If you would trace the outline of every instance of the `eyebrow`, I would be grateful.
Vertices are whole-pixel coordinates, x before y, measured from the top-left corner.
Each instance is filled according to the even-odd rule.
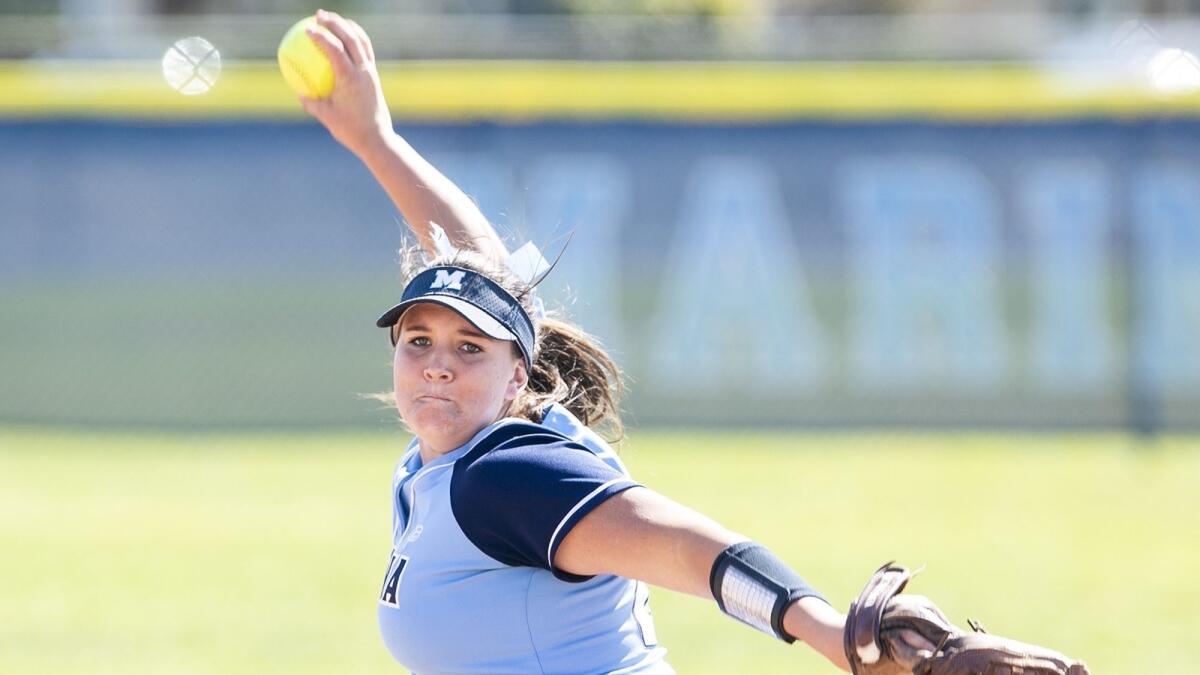
[[[480,338],[491,339],[491,337],[473,328],[462,328],[457,331],[458,334],[463,335]],[[399,331],[405,330],[425,332],[431,332],[430,328],[422,324],[416,323],[404,325]]]

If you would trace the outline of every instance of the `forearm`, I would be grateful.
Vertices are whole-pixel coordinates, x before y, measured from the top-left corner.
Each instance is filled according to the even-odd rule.
[[[317,20],[327,31],[309,30],[308,35],[330,60],[337,82],[331,95],[325,99],[300,99],[304,109],[320,121],[337,140],[362,160],[397,206],[427,252],[435,252],[432,225],[436,223],[456,248],[478,252],[497,261],[507,260],[507,252],[500,238],[470,198],[395,133],[379,79],[373,47],[361,26],[333,12],[318,11]]]
[[[819,598],[813,597],[804,597],[791,604],[785,612],[783,620],[784,628],[790,635],[808,644],[842,670],[849,671],[849,665],[844,654],[843,637],[846,616]]]
[[[699,523],[687,529],[680,528],[672,554],[656,561],[649,569],[631,575],[656,585],[707,599],[713,599],[709,578],[717,554],[732,544],[745,541],[745,537],[724,529],[712,521]],[[785,611],[783,618],[783,628],[789,635],[808,645],[842,670],[849,670],[843,647],[845,615],[819,597],[805,596],[792,603]]]
[[[431,224],[435,223],[443,229],[451,243],[457,248],[477,251],[496,260],[504,260],[508,253],[497,233],[473,201],[435,167],[427,161],[402,137],[394,133],[385,133],[376,143],[356,153],[372,173],[400,211],[426,251],[434,251]]]

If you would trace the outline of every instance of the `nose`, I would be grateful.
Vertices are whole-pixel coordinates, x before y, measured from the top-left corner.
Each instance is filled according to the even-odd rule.
[[[429,382],[434,382],[445,383],[453,380],[453,374],[451,370],[444,365],[440,359],[434,358],[425,364],[423,371],[424,378]]]

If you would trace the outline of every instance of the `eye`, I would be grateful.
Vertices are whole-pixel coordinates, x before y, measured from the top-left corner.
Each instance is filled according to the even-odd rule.
[[[463,343],[460,349],[465,352],[471,354],[475,354],[482,353],[483,349],[476,344],[467,342],[468,343]]]
[[[428,346],[432,343],[429,338],[425,336],[418,336],[409,340],[407,344],[420,347]]]

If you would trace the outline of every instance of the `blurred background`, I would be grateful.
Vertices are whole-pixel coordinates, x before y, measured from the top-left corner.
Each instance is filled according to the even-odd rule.
[[[627,461],[646,482],[767,543],[847,602],[879,561],[930,562],[926,593],[1001,632],[1085,655],[1105,673],[1190,673],[1185,651],[1200,615],[1200,589],[1188,581],[1200,539],[1200,468],[1200,80],[1200,2],[1189,0],[956,1],[952,0],[368,0],[325,5],[357,19],[372,36],[398,131],[466,190],[515,247],[530,239],[563,261],[542,287],[547,298],[608,345],[629,376]],[[373,595],[387,559],[388,477],[406,439],[394,414],[366,396],[390,387],[390,345],[373,320],[399,296],[400,216],[366,170],[300,109],[273,62],[282,33],[317,6],[289,0],[0,0],[0,541],[10,552],[0,576],[0,652],[0,672],[377,672],[390,666],[373,628]],[[738,628],[690,599],[659,593],[660,633],[679,672],[831,672],[827,665]],[[918,495],[898,527],[885,521],[899,491]],[[787,494],[797,518],[761,510]]]
[[[1200,426],[1200,188],[1197,146],[1200,22],[1190,3],[1042,2],[494,1],[343,4],[373,34],[398,128],[474,197],[515,245],[532,238],[552,257],[574,236],[545,292],[616,351],[633,382],[630,413],[638,423],[1180,429]],[[76,1],[2,3],[0,238],[2,421],[137,427],[363,427],[391,419],[355,396],[387,388],[387,343],[369,324],[398,294],[395,254],[401,229],[397,213],[360,165],[302,113],[271,62],[279,34],[312,7],[291,2]],[[199,35],[214,48],[196,95],[181,95],[164,81],[160,61],[176,40]]]

